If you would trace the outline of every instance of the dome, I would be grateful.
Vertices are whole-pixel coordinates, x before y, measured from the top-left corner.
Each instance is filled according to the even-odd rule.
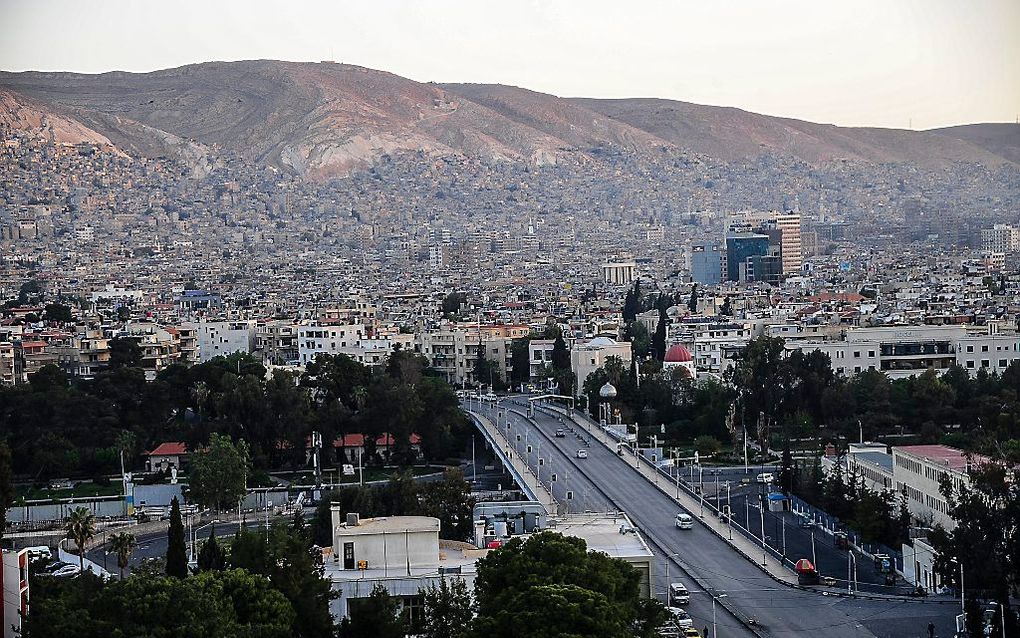
[[[603,398],[613,398],[617,396],[617,390],[612,384],[608,382],[602,386],[600,390],[600,396]]]
[[[593,339],[586,344],[586,346],[599,347],[603,347],[612,346],[616,345],[616,341],[611,338],[603,336],[600,336]]]
[[[664,358],[664,362],[673,363],[684,363],[693,361],[693,357],[687,348],[680,344],[676,344],[669,348]]]

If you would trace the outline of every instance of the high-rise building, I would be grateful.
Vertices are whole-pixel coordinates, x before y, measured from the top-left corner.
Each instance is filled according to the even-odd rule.
[[[1020,249],[1020,228],[1015,227],[1007,224],[996,224],[990,229],[983,229],[981,232],[982,242],[984,250],[991,252],[1004,253],[1012,252]]]
[[[780,231],[780,239],[783,274],[787,276],[799,274],[803,263],[801,219],[800,213],[772,211],[766,212],[746,211],[737,214],[730,220],[729,229],[733,231],[746,230],[751,230],[755,232],[765,232],[771,229]]]
[[[751,233],[730,233],[726,239],[727,275],[728,281],[748,281],[750,258],[756,256],[765,256],[769,254],[769,239],[767,235]]]
[[[705,285],[716,285],[720,283],[722,275],[722,252],[718,243],[714,241],[706,241],[692,244],[690,251],[690,265],[693,282]]]

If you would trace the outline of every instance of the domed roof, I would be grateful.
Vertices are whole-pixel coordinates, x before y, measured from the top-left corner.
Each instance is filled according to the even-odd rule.
[[[616,345],[616,341],[608,337],[604,336],[600,336],[593,339],[584,345],[595,347],[603,347]]]
[[[673,363],[683,363],[693,361],[693,357],[689,351],[682,344],[676,344],[669,348],[664,358],[664,362]]]

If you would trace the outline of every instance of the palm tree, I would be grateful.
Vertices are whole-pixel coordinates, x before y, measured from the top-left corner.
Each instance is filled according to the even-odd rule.
[[[124,532],[115,534],[110,537],[110,544],[111,548],[117,555],[117,561],[120,572],[120,576],[123,581],[124,575],[124,569],[128,566],[131,555],[137,544],[135,536],[131,533]]]
[[[95,515],[89,510],[83,507],[79,507],[72,510],[67,520],[67,537],[73,539],[78,549],[80,565],[80,570],[84,572],[84,557],[85,545],[95,537],[96,531],[96,526]]]

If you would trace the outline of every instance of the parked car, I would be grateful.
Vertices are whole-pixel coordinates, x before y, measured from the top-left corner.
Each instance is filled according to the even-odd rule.
[[[667,607],[667,611],[671,614],[673,622],[682,629],[685,629],[693,627],[693,621],[688,613],[683,609],[676,607]]]
[[[54,571],[50,574],[55,577],[69,577],[77,575],[81,570],[79,566],[71,564],[68,564]]]
[[[30,560],[50,560],[52,557],[52,552],[49,546],[32,546],[26,548],[28,556]]]
[[[576,458],[580,459],[584,459],[588,458],[588,454],[587,450],[583,449],[578,449],[576,453]]]

